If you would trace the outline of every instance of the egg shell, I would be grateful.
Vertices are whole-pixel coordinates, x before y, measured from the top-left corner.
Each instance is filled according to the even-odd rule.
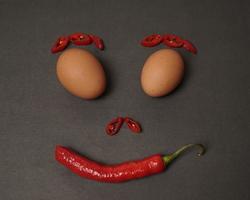
[[[170,49],[162,49],[155,52],[149,56],[144,65],[141,74],[141,82],[142,88],[147,95],[154,97],[160,97],[168,94],[174,90],[180,83],[183,77],[184,73],[184,64],[183,60],[181,56],[177,51]]]
[[[63,87],[72,94],[78,97],[85,99],[94,99],[100,96],[105,91],[106,85],[106,76],[103,68],[101,64],[98,60],[93,54],[86,50],[75,48],[70,49],[66,50],[62,53],[58,59],[56,69],[58,78]]]

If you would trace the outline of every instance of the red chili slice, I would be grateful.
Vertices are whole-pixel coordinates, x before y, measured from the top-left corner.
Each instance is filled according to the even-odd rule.
[[[132,119],[128,117],[126,117],[124,121],[125,121],[128,127],[132,132],[136,133],[140,133],[142,130],[140,124]]]
[[[121,117],[117,117],[107,124],[106,129],[105,129],[107,134],[111,136],[117,134],[119,131],[124,121],[125,120]]]
[[[76,45],[80,45],[78,46],[84,45],[88,45],[92,43],[93,42],[91,38],[90,36],[89,38],[89,35],[82,33],[73,33],[75,34],[71,34],[69,37],[71,42],[72,42]]]
[[[99,37],[95,35],[89,34],[89,36],[93,41],[96,47],[101,50],[104,50],[104,44],[103,40]]]
[[[157,45],[161,43],[163,39],[161,35],[157,34],[154,34],[150,35],[146,37],[141,41],[141,45],[145,47],[152,47]]]
[[[169,47],[173,48],[177,48],[182,46],[183,45],[183,41],[179,36],[171,34],[166,34],[168,35],[164,35],[163,38],[163,43]]]
[[[191,42],[187,40],[183,40],[183,48],[184,48],[190,52],[194,54],[197,54],[197,49]]]
[[[69,38],[64,36],[60,36],[62,37],[59,37],[51,49],[52,54],[53,53],[56,53],[62,51],[68,46],[69,42]]]

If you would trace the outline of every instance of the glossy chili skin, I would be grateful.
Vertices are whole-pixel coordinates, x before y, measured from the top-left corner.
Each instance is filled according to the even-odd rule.
[[[82,177],[93,180],[101,182],[118,183],[141,178],[155,174],[161,173],[165,168],[166,166],[163,159],[161,155],[157,154],[140,160],[125,162],[120,164],[110,165],[101,164],[84,157],[65,147],[61,146],[57,146],[55,152],[55,157],[57,161],[69,169],[76,174]]]
[[[145,47],[153,47],[161,43],[163,39],[161,35],[159,34],[154,34],[147,36],[141,41],[141,45]]]
[[[78,46],[85,45],[90,45],[92,42],[92,40],[90,36],[86,34],[82,33],[73,33],[75,34],[71,34],[69,37],[71,42],[72,42],[76,45],[80,45]]]
[[[139,123],[136,121],[128,117],[127,116],[124,120],[126,123],[128,127],[132,132],[136,133],[140,133],[142,130],[142,129]]]
[[[104,50],[104,44],[103,40],[99,37],[95,35],[91,34],[89,34],[89,36],[93,41],[96,47],[101,50]]]
[[[108,123],[105,129],[107,134],[111,136],[112,136],[118,133],[124,121],[125,120],[121,117],[118,117],[116,118],[112,120],[110,120],[112,121]]]
[[[163,43],[167,46],[173,48],[177,48],[182,47],[183,43],[183,42],[182,38],[176,35],[172,34],[167,34],[163,36]]]
[[[69,38],[65,36],[60,36],[62,37],[59,37],[51,49],[52,54],[53,53],[56,53],[62,51],[68,46],[69,42]]]
[[[197,49],[191,42],[187,40],[183,40],[183,48],[190,52],[194,54],[197,54]]]

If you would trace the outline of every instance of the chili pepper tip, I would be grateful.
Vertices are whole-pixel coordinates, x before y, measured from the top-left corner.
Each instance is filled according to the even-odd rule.
[[[198,151],[197,156],[201,156],[205,154],[206,150],[207,149],[203,146],[205,145],[199,144],[188,144],[184,146],[179,149],[173,153],[172,154],[163,156],[163,158],[165,165],[169,164],[170,163],[185,151],[190,148],[194,147],[198,147],[199,149],[199,153]]]

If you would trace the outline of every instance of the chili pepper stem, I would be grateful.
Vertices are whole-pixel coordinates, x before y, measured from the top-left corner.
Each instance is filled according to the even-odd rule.
[[[197,154],[198,156],[202,156],[205,152],[205,147],[201,144],[188,144],[184,146],[177,150],[173,153],[168,155],[163,156],[163,160],[166,166],[167,165],[169,164],[174,160],[181,154],[188,149],[194,147],[198,147],[200,149],[198,153]]]

